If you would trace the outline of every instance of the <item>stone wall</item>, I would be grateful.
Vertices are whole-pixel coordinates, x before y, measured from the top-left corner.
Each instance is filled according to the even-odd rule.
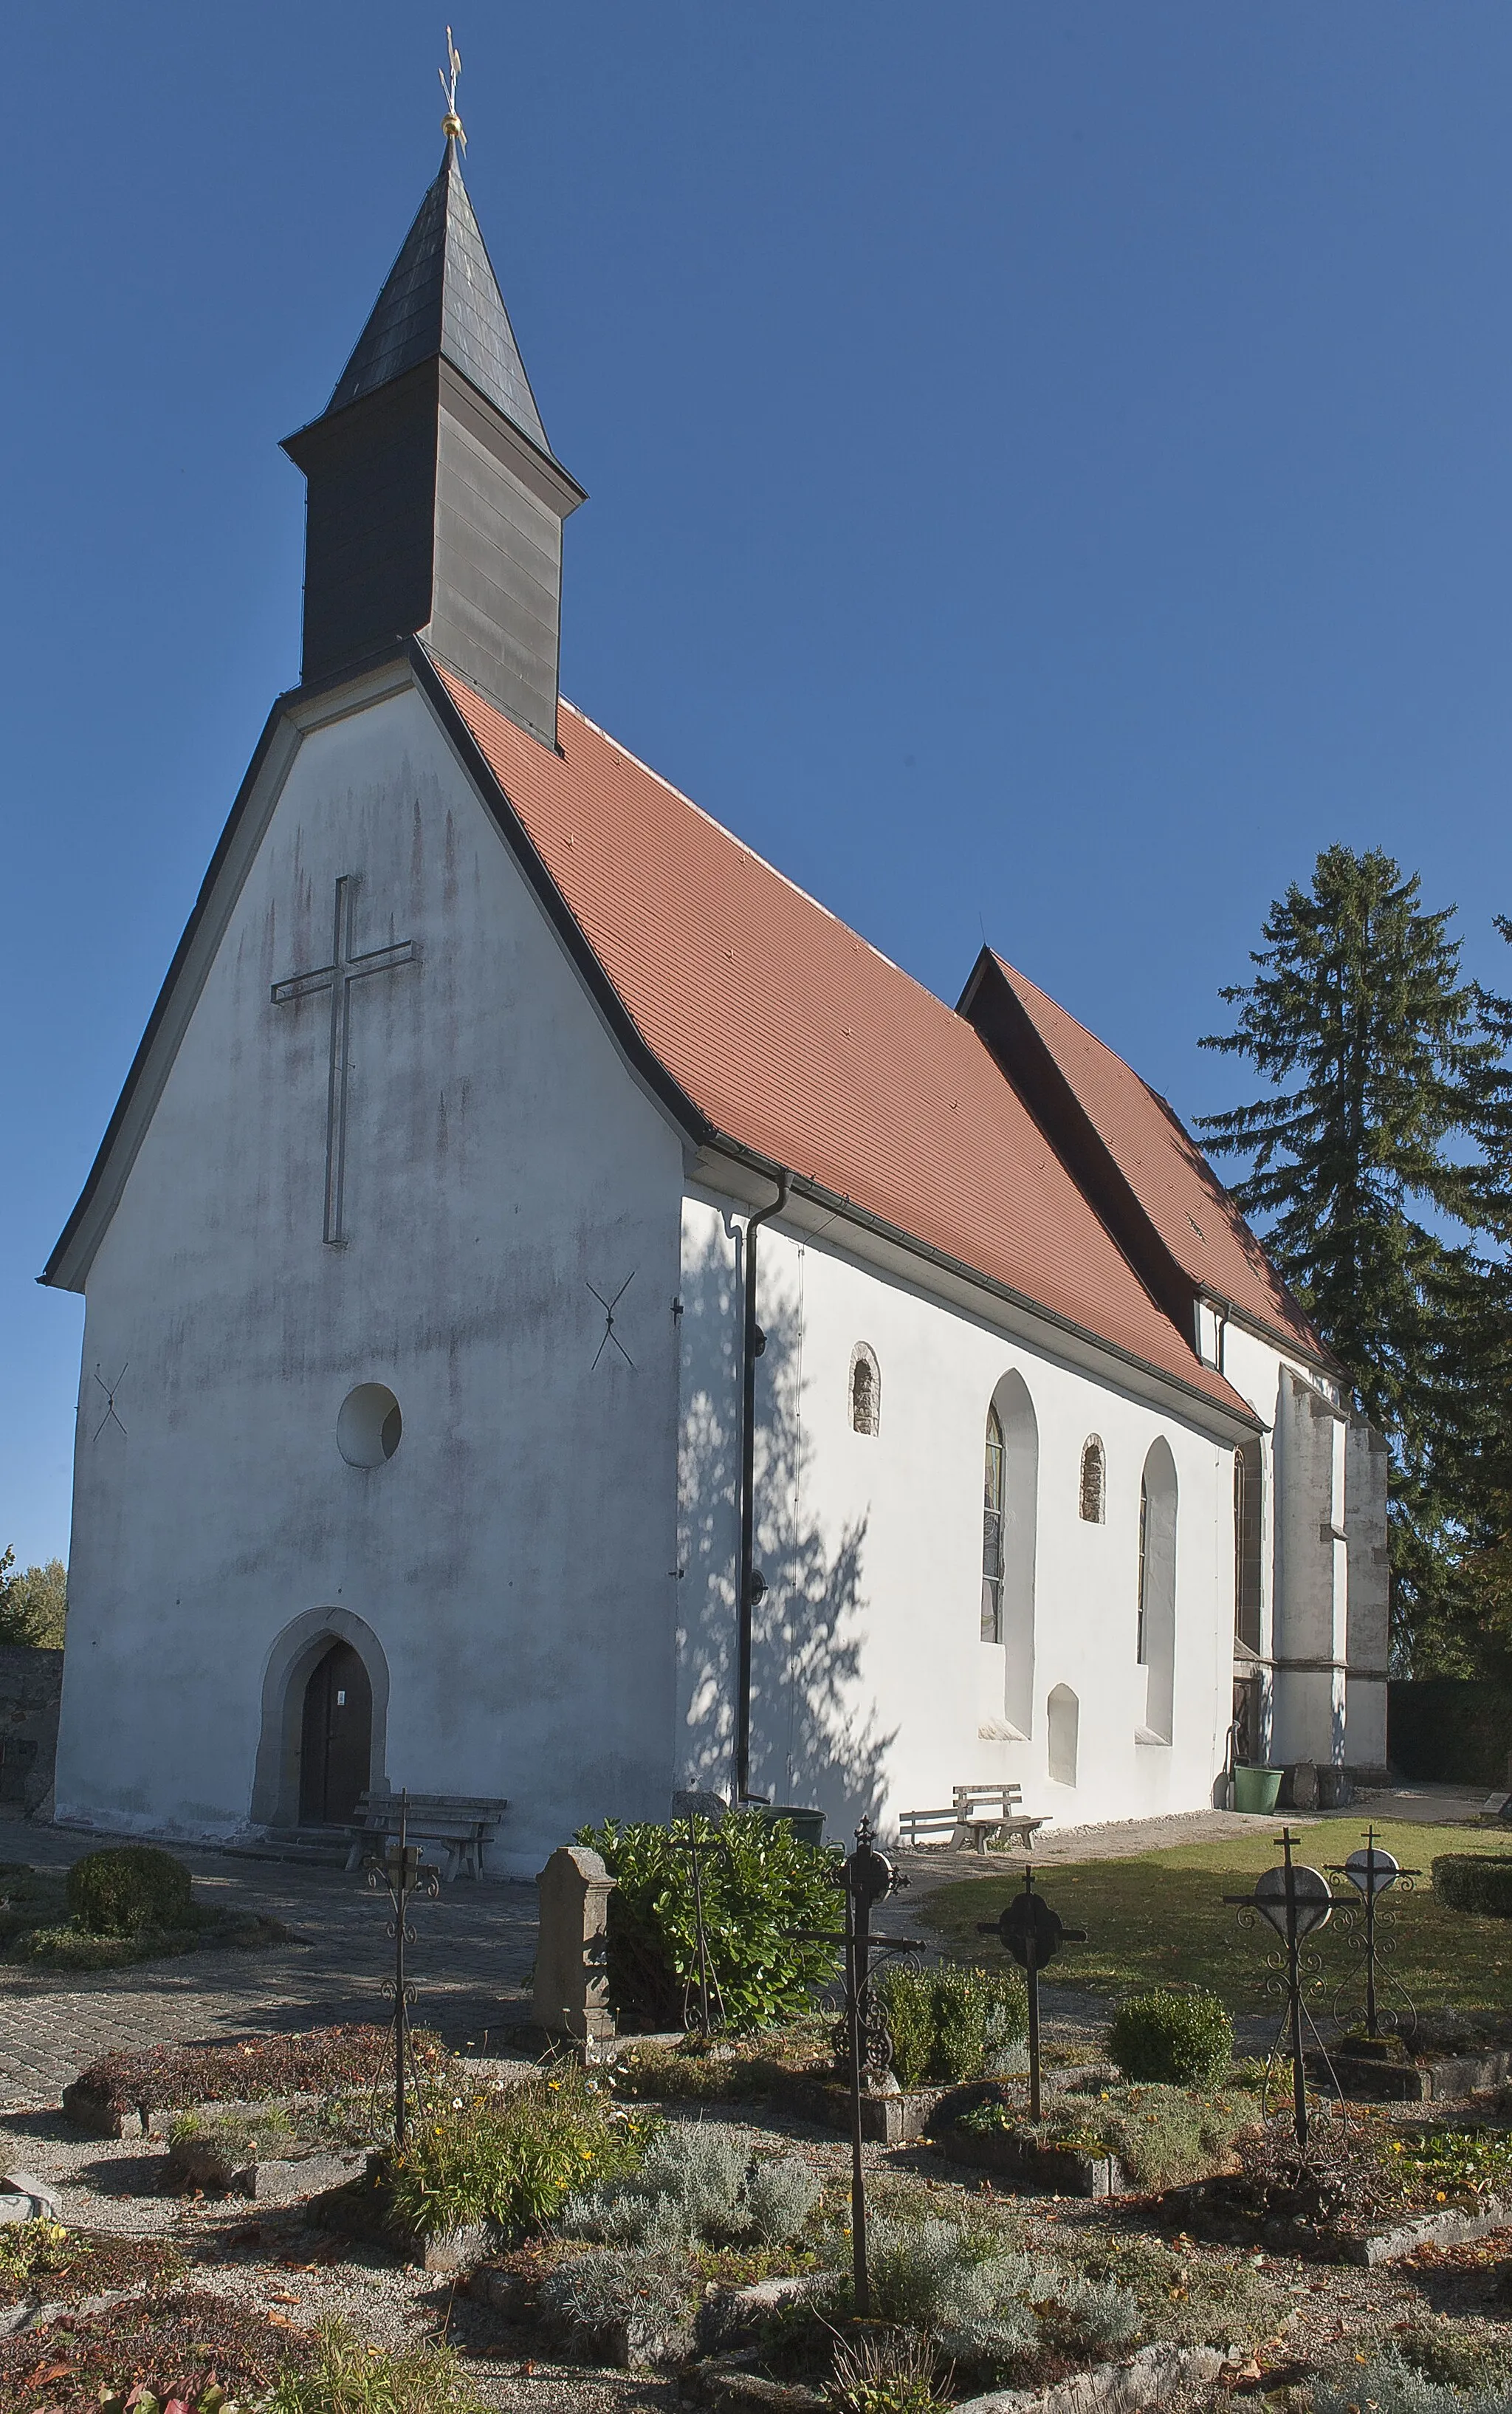
[[[52,1787],[64,1659],[64,1650],[0,1646],[0,1815],[33,1812],[50,1795]]]
[[[1392,1680],[1389,1685],[1388,1742],[1391,1768],[1401,1776],[1420,1781],[1458,1783],[1477,1788],[1512,1787],[1512,1690],[1476,1678],[1440,1677],[1416,1680]]]

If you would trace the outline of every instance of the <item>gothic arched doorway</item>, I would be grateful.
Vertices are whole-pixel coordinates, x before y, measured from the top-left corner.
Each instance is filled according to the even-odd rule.
[[[372,1752],[372,1689],[364,1662],[349,1644],[337,1641],[319,1661],[306,1684],[303,1714],[299,1818],[302,1825],[339,1825],[352,1818],[359,1796],[369,1788]]]

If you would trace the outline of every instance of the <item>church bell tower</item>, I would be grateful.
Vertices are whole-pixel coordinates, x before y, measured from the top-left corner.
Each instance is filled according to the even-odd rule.
[[[453,105],[443,160],[324,413],[283,442],[307,481],[302,678],[308,684],[355,668],[411,633],[541,743],[556,746],[563,521],[586,497],[553,455],[462,176]]]

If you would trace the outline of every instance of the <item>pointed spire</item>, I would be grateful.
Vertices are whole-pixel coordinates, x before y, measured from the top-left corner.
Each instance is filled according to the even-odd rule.
[[[341,676],[417,633],[434,654],[547,746],[556,744],[563,525],[585,493],[553,455],[462,176],[453,76],[460,63],[451,50],[443,159],[324,413],[283,442],[307,481],[303,677],[307,683]]]
[[[548,460],[553,455],[491,262],[464,185],[455,135],[449,131],[444,157],[326,410],[327,418],[437,355],[446,359]]]

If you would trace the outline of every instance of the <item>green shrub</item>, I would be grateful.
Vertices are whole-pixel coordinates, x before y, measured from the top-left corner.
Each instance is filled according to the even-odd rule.
[[[1474,2205],[1512,2190],[1512,2138],[1504,2129],[1413,2129],[1388,2142],[1384,2151],[1387,2168],[1400,2182],[1404,2198],[1411,2200],[1427,2192]]]
[[[1280,2332],[1297,2307],[1294,2288],[1278,2269],[1257,2270],[1244,2254],[1230,2259],[1210,2251],[1194,2252],[1190,2243],[1179,2248],[1140,2233],[1110,2231],[1104,2224],[1083,2226],[1063,2241],[1090,2277],[1111,2280],[1130,2292],[1140,2307],[1143,2340],[1186,2346],[1240,2342],[1250,2348]]]
[[[192,2109],[176,2113],[169,2126],[169,2147],[194,2141],[214,2144],[238,2159],[275,2158],[297,2142],[297,2130],[280,2105],[263,2104],[236,2115]]]
[[[314,2362],[282,2375],[265,2404],[266,2414],[486,2414],[485,2404],[472,2387],[458,2358],[447,2347],[422,2344],[395,2355],[378,2351],[341,2320],[320,2325]]]
[[[1082,2358],[1104,2355],[1134,2337],[1140,2326],[1138,2306],[1129,2292],[1112,2283],[1003,2248],[989,2231],[969,2231],[940,2218],[895,2223],[882,2217],[870,2228],[869,2274],[877,2317],[923,2332],[952,2360],[981,2370],[1009,2367],[1047,2351]]]
[[[927,2340],[908,2331],[874,2332],[852,2341],[837,2341],[828,2396],[834,2414],[942,2414],[948,2404],[935,2350]]]
[[[1108,2031],[1109,2054],[1126,2079],[1175,2086],[1210,2087],[1230,2069],[1235,2036],[1231,2020],[1219,1997],[1198,1989],[1179,1994],[1158,1989],[1128,1999],[1120,2006]]]
[[[1459,2315],[1420,2319],[1395,2332],[1391,2344],[1403,2360],[1429,2379],[1463,2391],[1506,2390],[1512,2379],[1512,2338],[1505,2323]]]
[[[561,2228],[569,2234],[638,2245],[731,2245],[756,2242],[771,2248],[787,2243],[800,2233],[822,2195],[820,2183],[799,2155],[753,2157],[741,2135],[720,2124],[701,2123],[661,2130],[649,2143],[638,2170],[571,2198],[562,2210]]]
[[[1136,2188],[1153,2190],[1186,2184],[1211,2174],[1226,2162],[1237,2136],[1260,2124],[1259,2102],[1236,2090],[1212,2097],[1162,2085],[1132,2085],[1090,2098],[1068,2092],[1037,2127],[1030,2128],[1015,2110],[996,2101],[980,2106],[963,2115],[958,2127],[973,2134],[1013,2133],[1045,2145],[1118,2158]]]
[[[838,1950],[828,1945],[793,1942],[793,1930],[839,1931],[841,1902],[831,1877],[833,1855],[797,1840],[790,1826],[755,1812],[732,1813],[719,1825],[699,1821],[705,1939],[729,2027],[743,2034],[793,2018],[806,2009],[811,1991],[827,1984],[837,1967]],[[609,1900],[607,1959],[610,2001],[622,2020],[660,2031],[682,2025],[698,1982],[699,1967],[686,1820],[676,1826],[609,1822],[579,1830],[575,1840],[599,1852],[617,1884]]]
[[[1512,1918],[1512,1856],[1470,1855],[1435,1856],[1431,1864],[1432,1889],[1437,1900],[1450,1910],[1489,1917]]]
[[[63,2225],[45,2218],[33,2218],[0,2228],[0,2281],[11,2283],[29,2280],[34,2272],[51,2270],[60,2265],[70,2235]]]
[[[665,2246],[645,2249],[602,2246],[561,2263],[542,2280],[539,2293],[541,2308],[562,2325],[588,2333],[589,2339],[616,2327],[635,2323],[645,2332],[675,2333],[690,2311],[694,2282],[683,2258]]]
[[[189,1871],[169,1854],[148,1845],[128,1845],[87,1854],[70,1868],[66,1885],[68,1913],[78,1926],[96,1935],[128,1936],[146,1929],[185,1930],[197,1924]]]
[[[565,2064],[555,2074],[534,2073],[522,2082],[446,2099],[414,2123],[403,2150],[392,2150],[382,2167],[397,2218],[417,2234],[433,2236],[487,2220],[510,2234],[539,2228],[555,2217],[571,2194],[632,2168],[644,2148],[645,2127],[613,2107],[587,2078]]]
[[[904,2088],[955,2084],[986,2076],[1005,2066],[1028,2033],[1027,1988],[1017,1974],[944,1964],[926,1970],[904,1964],[885,1969],[877,1985],[893,2043],[892,2067]]]
[[[1463,2392],[1449,2384],[1427,2377],[1392,2347],[1340,2375],[1321,2377],[1312,2386],[1315,2414],[1360,2414],[1360,2408],[1369,2407],[1372,2414],[1512,2414],[1512,2389],[1503,2383]]]

